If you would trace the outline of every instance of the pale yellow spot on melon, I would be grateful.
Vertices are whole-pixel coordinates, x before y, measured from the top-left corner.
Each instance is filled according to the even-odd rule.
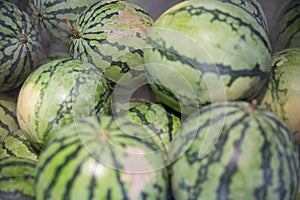
[[[134,200],[137,199],[148,183],[154,183],[155,181],[155,172],[149,172],[141,173],[144,169],[148,171],[153,168],[152,167],[148,161],[142,155],[146,153],[141,149],[137,147],[128,147],[125,150],[126,152],[130,152],[127,157],[123,158],[124,173],[122,173],[121,178],[122,181],[129,183],[128,196],[129,194],[130,199]]]
[[[288,101],[285,106],[286,115],[287,119],[286,123],[289,128],[292,132],[295,132],[300,130],[300,113],[299,115],[300,105],[299,103],[300,99],[300,95],[298,96],[294,96],[292,97],[290,96]]]
[[[110,38],[116,38],[131,37],[135,37],[137,32],[142,33],[144,33],[143,37],[146,37],[148,30],[151,26],[151,25],[146,22],[137,12],[135,9],[127,5],[126,5],[125,9],[119,11],[119,17],[117,18],[111,22],[104,25],[104,31],[108,34],[107,37]],[[123,28],[119,30],[112,30],[110,27],[115,24],[119,26]]]
[[[25,133],[30,135],[34,126],[34,115],[34,111],[36,103],[39,98],[40,94],[39,91],[35,90],[34,88],[35,84],[29,84],[27,85],[21,89],[18,99],[17,108],[17,116],[19,124],[21,128]]]

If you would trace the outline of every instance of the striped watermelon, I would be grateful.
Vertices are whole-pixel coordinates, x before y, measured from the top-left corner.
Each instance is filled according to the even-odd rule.
[[[93,117],[83,118],[62,129],[59,133],[55,135],[41,154],[37,165],[36,182],[35,180],[37,200],[54,199],[70,199],[74,200],[93,199],[166,199],[168,187],[168,177],[166,168],[161,168],[161,165],[164,161],[162,155],[154,152],[157,148],[153,143],[149,143],[144,139],[140,137],[132,137],[132,135],[140,135],[140,126],[131,123],[127,120],[122,121],[119,117],[118,123],[112,117],[104,116],[99,118]]]
[[[148,80],[151,85],[154,92],[163,102],[177,111],[187,114],[208,103],[226,100],[250,100],[259,92],[266,81],[271,69],[271,51],[270,42],[266,32],[253,16],[240,7],[222,1],[200,0],[191,0],[182,2],[171,8],[158,18],[149,32],[148,45],[144,51],[145,69]]]
[[[20,86],[24,81],[29,74],[38,66],[39,58],[38,54],[41,50],[41,42],[36,30],[32,22],[29,17],[24,11],[20,10],[17,6],[6,1],[0,0],[0,48],[0,92],[9,90],[14,89]]]
[[[116,83],[123,74],[142,64],[143,64],[143,53],[142,49],[144,46],[148,28],[152,25],[153,21],[149,15],[144,9],[137,5],[128,1],[104,0],[96,3],[83,12],[75,23],[73,28],[70,23],[69,25],[73,33],[70,46],[70,52],[73,58],[84,60],[94,64],[104,72],[104,76],[112,83]]]
[[[0,142],[2,142],[8,135],[12,134],[16,131],[20,129],[16,115],[16,107],[17,99],[9,92],[0,92]]]
[[[277,52],[273,54],[273,70],[271,74],[267,85],[265,91],[262,96],[261,104],[262,106],[276,114],[281,120],[285,122],[291,131],[295,134],[300,131],[300,118],[299,113],[300,107],[299,103],[300,99],[300,88],[299,90],[300,82],[300,47],[294,48],[288,48]],[[299,135],[295,135],[297,139],[300,147],[300,140]]]
[[[68,50],[70,37],[70,33],[67,25],[62,19],[66,18],[73,23],[82,12],[88,7],[100,0],[29,0],[29,12],[33,21],[35,25],[39,30],[43,40],[44,49],[45,49],[47,56],[51,58],[56,57],[68,57]]]
[[[219,102],[206,106],[192,114],[183,122],[181,131],[177,134],[181,139],[177,140],[172,149],[170,155],[170,159],[176,160],[172,166],[172,177],[171,182],[175,199],[207,199],[211,200],[218,199],[241,199],[245,200],[250,199],[290,200],[295,199],[298,188],[300,176],[300,167],[299,152],[296,144],[292,137],[292,133],[288,129],[274,114],[252,104],[245,102]]]
[[[1,145],[0,152],[0,158],[11,157],[22,157],[34,160],[38,160],[38,154],[37,152],[29,142],[24,133],[21,129],[9,134],[5,137],[1,136],[0,145]]]
[[[152,102],[145,102],[130,108],[128,112],[124,112],[120,115],[123,117],[126,117],[127,119],[140,126],[144,131],[150,130],[152,137],[149,137],[149,140],[153,140],[153,143],[158,146],[162,149],[167,153],[170,144],[179,129],[181,121],[179,117],[173,114],[169,111],[161,104],[156,103]],[[158,137],[154,137],[155,134]]]
[[[28,139],[38,150],[42,150],[45,144],[57,130],[74,120],[74,119],[89,115],[108,113],[110,112],[110,90],[100,70],[91,64],[80,60],[76,60],[69,58],[62,58],[47,63],[41,66],[32,73],[26,80],[22,86],[18,97],[17,108],[17,116],[19,124]]]
[[[0,159],[0,200],[35,200],[35,192],[34,181],[35,175],[36,161],[25,158],[17,157],[9,157]]]
[[[259,24],[264,28],[267,33],[268,31],[268,24],[265,13],[259,1],[257,0],[221,0],[225,2],[231,3],[240,7],[244,9],[248,12],[255,17]]]
[[[299,29],[300,25],[300,1],[298,0],[291,0],[281,12],[278,17],[276,25],[276,28],[275,32],[277,33],[275,39],[274,44],[275,42],[274,52],[288,48],[296,47],[300,47],[300,33]]]

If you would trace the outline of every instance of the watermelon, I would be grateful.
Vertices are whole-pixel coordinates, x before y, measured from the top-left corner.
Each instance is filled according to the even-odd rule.
[[[96,0],[38,0],[29,0],[29,4],[28,9],[34,25],[38,28],[39,32],[42,37],[43,41],[43,47],[45,51],[46,56],[50,59],[70,56],[68,53],[69,47],[70,33],[67,24],[62,19],[66,18],[73,23],[77,18],[85,9],[93,4],[99,0]]]
[[[0,0],[0,48],[0,91],[6,91],[14,89],[19,87],[24,81],[29,74],[38,66],[39,58],[39,54],[38,54],[41,50],[41,41],[39,36],[32,22],[29,17],[24,11],[20,10],[17,6],[6,1]]]
[[[300,47],[300,33],[299,29],[300,25],[300,1],[298,0],[291,0],[284,8],[280,13],[277,19],[276,25],[276,29],[274,31],[276,34],[274,44],[274,52],[275,52],[288,48],[296,47]]]
[[[299,76],[300,78],[300,47],[293,48],[289,48],[273,53],[273,70],[270,76],[264,92],[262,93],[261,97],[261,106],[271,111],[277,115],[281,120],[285,122],[291,131],[296,135],[300,130],[300,116],[298,112],[300,109],[299,103],[300,99],[300,91],[299,87],[300,83]],[[300,145],[300,138],[298,138],[299,147]],[[300,136],[294,135],[298,137]]]
[[[240,7],[244,9],[248,12],[255,17],[259,24],[264,28],[267,33],[268,31],[268,23],[266,17],[265,12],[262,7],[262,6],[258,0],[221,0],[225,2],[231,3]]]
[[[111,93],[108,85],[103,77],[101,72],[98,68],[91,64],[83,61],[70,58],[60,58],[47,63],[41,66],[30,75],[23,84],[19,93],[17,104],[17,117],[20,127],[24,132],[29,141],[33,144],[36,149],[41,150],[54,133],[61,128],[75,119],[85,116],[97,114],[109,114],[110,110],[110,99]]]
[[[149,140],[153,140],[153,142],[167,153],[170,145],[172,141],[176,136],[177,131],[179,130],[181,119],[177,116],[168,110],[161,104],[153,102],[145,102],[132,107],[127,111],[126,111],[119,115],[131,121],[135,124],[139,125],[145,132],[149,130],[151,132],[151,137],[147,136]],[[142,137],[146,135],[141,135]]]
[[[145,10],[139,6],[129,1],[103,0],[105,1],[99,1],[84,11],[79,17],[74,24],[68,23],[73,34],[70,44],[70,53],[73,58],[84,60],[94,64],[103,71],[104,75],[109,82],[113,85],[118,81],[123,74],[143,64],[143,53],[142,49],[145,44],[145,39],[147,36],[147,31],[154,21]]]
[[[12,134],[16,131],[20,129],[17,118],[16,113],[16,107],[17,101],[16,97],[9,92],[0,92],[0,142],[2,142],[8,135]]]
[[[298,189],[300,177],[300,164],[298,147],[293,139],[292,134],[284,123],[272,113],[258,106],[253,102],[252,104],[242,101],[237,101],[233,102],[221,102],[213,103],[204,107],[190,115],[182,123],[181,129],[176,135],[181,139],[175,140],[171,149],[169,159],[173,160],[171,181],[173,194],[176,199],[208,199],[212,200],[217,199],[272,199],[288,200],[295,199]]]
[[[5,137],[1,136],[0,145],[1,145],[0,152],[0,158],[9,157],[22,157],[34,160],[38,160],[38,151],[34,149],[34,148],[31,144],[26,137],[24,133],[21,129],[9,134]]]
[[[125,118],[113,118],[110,116],[105,116],[99,117],[91,116],[82,118],[60,130],[51,140],[40,156],[37,166],[35,183],[37,200],[48,199],[70,199],[74,200],[91,199],[166,199],[168,188],[168,176],[166,168],[162,167],[164,163],[164,159],[162,155],[153,151],[159,148],[141,137],[133,137],[133,135],[139,135],[143,133],[137,124],[133,124]]]
[[[145,70],[148,81],[157,97],[164,103],[175,110],[184,114],[189,114],[207,104],[225,100],[242,100],[249,101],[258,94],[266,81],[271,69],[271,48],[269,39],[266,32],[253,16],[240,7],[222,1],[200,0],[193,0],[189,1],[185,1],[174,6],[168,10],[158,18],[148,33],[148,40],[146,48],[144,50]]]
[[[35,200],[34,182],[35,174],[35,170],[37,161],[26,158],[18,157],[8,157],[0,159],[0,199],[5,200]]]

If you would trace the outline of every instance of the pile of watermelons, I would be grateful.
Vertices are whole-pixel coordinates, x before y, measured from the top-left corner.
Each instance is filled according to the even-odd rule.
[[[160,1],[116,0],[0,0],[0,200],[51,199],[55,200],[120,199],[159,199],[163,200],[226,199],[239,200],[243,199],[288,200],[300,199],[300,132],[300,0],[289,0],[273,19],[267,18],[261,0],[192,0],[168,2],[167,8],[160,7]],[[152,10],[157,9],[156,16],[148,11],[152,4]]]

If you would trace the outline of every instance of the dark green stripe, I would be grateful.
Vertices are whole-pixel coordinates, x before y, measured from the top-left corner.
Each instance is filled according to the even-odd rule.
[[[18,191],[10,192],[2,191],[0,188],[0,199],[3,200],[35,200],[37,199],[33,196],[28,196],[24,194],[23,193]]]
[[[80,174],[83,166],[86,162],[89,158],[90,160],[90,154],[86,154],[88,155],[84,157],[86,158],[81,158],[81,159],[80,163],[77,164],[74,171],[72,178],[69,180],[67,182],[65,186],[65,191],[62,199],[66,200],[71,198],[70,194],[71,195],[73,184],[74,184],[76,179],[79,178],[81,178]],[[88,193],[91,195],[93,195],[93,191],[91,188]],[[91,177],[94,178],[94,176]],[[91,199],[93,198],[88,198]],[[91,185],[90,187],[92,187]]]
[[[272,51],[270,46],[268,42],[264,36],[257,30],[255,28],[253,25],[243,21],[240,17],[237,17],[218,9],[213,9],[211,10],[204,7],[196,7],[192,5],[187,5],[187,6],[179,8],[176,10],[172,12],[168,13],[168,15],[175,15],[181,12],[188,13],[192,16],[199,16],[209,14],[210,14],[214,17],[211,20],[211,22],[216,21],[224,22],[230,26],[234,32],[238,32],[238,30],[234,27],[233,23],[228,24],[227,22],[227,18],[231,19],[238,23],[240,27],[244,27],[250,30],[250,32],[257,36],[262,42],[270,54]],[[219,17],[221,16],[219,15],[223,16],[225,17]]]
[[[238,170],[238,165],[237,167],[239,157],[241,157],[242,152],[241,147],[242,149],[242,144],[245,137],[246,132],[249,127],[249,124],[248,124],[243,123],[243,128],[238,139],[234,141],[233,146],[234,150],[230,160],[228,164],[224,167],[224,172],[220,178],[219,185],[216,192],[217,194],[217,199],[230,199],[230,184],[232,181],[234,175]],[[236,122],[232,125],[239,125],[239,120],[237,124]],[[229,131],[233,128],[231,125],[228,129]],[[228,132],[226,135],[230,136],[230,133]],[[226,141],[223,142],[226,143]]]
[[[47,155],[47,159],[37,168],[36,179],[37,184],[39,181],[39,177],[40,177],[42,172],[46,170],[44,169],[48,166],[46,165],[51,162],[59,152],[64,150],[65,149],[72,147],[73,145],[80,144],[80,137],[79,139],[77,135],[71,135],[63,137],[62,137],[58,139],[57,138],[53,138],[53,143],[62,143],[56,151],[49,155]]]
[[[277,40],[280,36],[281,38],[281,35],[285,33],[290,26],[296,24],[297,21],[300,20],[300,13],[299,13],[295,16],[292,17],[294,18],[289,19],[284,27],[279,33],[277,37]]]
[[[129,198],[127,194],[125,183],[121,180],[121,171],[117,169],[121,169],[122,169],[122,167],[118,161],[118,160],[113,149],[111,150],[110,148],[110,154],[113,162],[113,166],[116,168],[115,173],[116,171],[116,177],[118,184],[117,184],[121,191],[123,199],[129,200]],[[108,194],[105,195],[108,196]],[[108,190],[107,192],[109,192]]]
[[[289,14],[289,13],[294,11],[297,10],[300,5],[300,2],[295,1],[290,1],[290,4],[289,2],[286,8],[285,7],[283,14],[282,12],[281,16],[285,16],[285,15]],[[291,3],[293,2],[293,4]]]
[[[71,161],[75,159],[78,154],[79,154],[82,149],[82,146],[80,145],[78,145],[75,149],[66,156],[64,162],[57,166],[53,173],[54,173],[54,177],[52,178],[50,184],[49,182],[46,189],[45,187],[44,193],[45,199],[50,199],[51,197],[51,190],[57,183],[58,178],[63,175],[61,174],[65,166]],[[61,150],[60,152],[62,152]],[[59,152],[58,153],[59,155]]]
[[[261,162],[262,160],[261,166],[260,166],[263,171],[263,182],[261,186],[255,188],[254,192],[254,196],[258,199],[264,199],[268,195],[268,191],[267,189],[272,183],[274,181],[273,178],[274,173],[271,169],[271,160],[273,157],[273,153],[271,147],[270,149],[271,144],[269,141],[268,136],[269,132],[268,134],[264,129],[261,124],[265,122],[263,121],[262,121],[257,118],[255,118],[256,123],[258,127],[260,134],[263,138],[263,144],[260,150],[261,156]]]
[[[79,26],[82,27],[83,27],[91,21],[94,21],[96,17],[100,15],[101,13],[105,13],[106,11],[112,9],[109,6],[113,4],[119,3],[117,2],[119,1],[115,1],[111,2],[98,2],[94,4],[90,7],[86,9],[82,15],[80,16],[79,21]],[[87,15],[88,13],[88,17]]]
[[[9,168],[13,167],[26,166],[33,168],[35,168],[35,166],[36,166],[34,161],[28,159],[20,158],[13,159],[7,158],[2,158],[4,159],[0,159],[0,172],[3,172],[1,171],[5,169],[3,168]]]
[[[263,72],[260,68],[260,66],[257,62],[253,69],[247,69],[233,70],[231,66],[222,64],[223,63],[215,63],[211,64],[205,63],[199,63],[196,58],[190,58],[186,56],[183,55],[172,47],[167,49],[167,51],[165,46],[161,46],[158,41],[153,40],[149,38],[148,40],[149,44],[153,47],[153,51],[158,51],[161,57],[163,57],[170,61],[179,62],[201,72],[202,76],[206,73],[214,73],[222,75],[230,75],[230,80],[227,85],[229,87],[232,85],[237,78],[246,77],[258,77],[261,79],[259,80],[264,80],[268,76],[268,72]],[[147,74],[151,79],[151,74],[147,73]],[[166,92],[164,88],[163,90],[164,94]],[[170,95],[173,96],[174,98],[174,95]]]

